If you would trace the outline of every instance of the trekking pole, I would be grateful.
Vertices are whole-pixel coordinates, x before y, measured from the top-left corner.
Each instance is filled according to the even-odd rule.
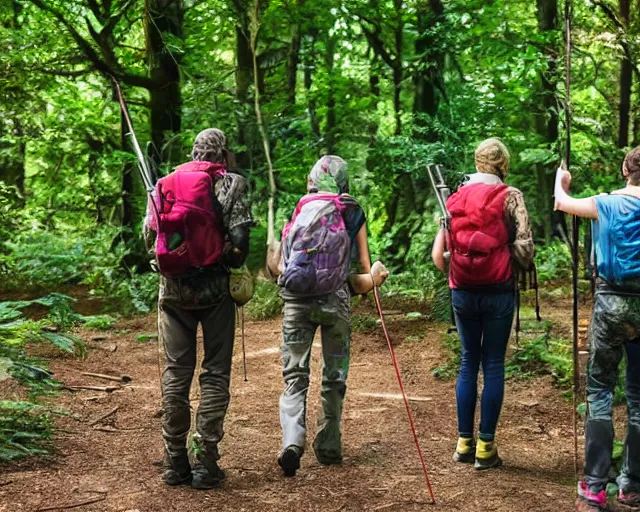
[[[445,229],[445,250],[444,257],[447,268],[448,268],[451,257],[450,215],[446,206],[446,202],[451,194],[450,190],[444,179],[442,172],[442,167],[439,165],[428,165],[427,170],[437,201],[442,213],[442,228]],[[452,292],[450,288],[448,294],[449,295],[450,317],[451,326],[447,329],[447,334],[458,331],[457,330],[452,302]]]
[[[245,327],[244,308],[242,305],[240,308],[240,316],[241,332],[242,342],[243,360],[244,378],[244,382],[248,382],[247,373],[246,351],[245,346]]]
[[[121,87],[119,83],[114,76],[111,75],[111,79],[113,83],[117,93],[121,111],[128,129],[132,145],[138,161],[138,168],[146,190],[149,196],[154,189],[154,185],[153,174],[145,156],[143,153],[134,131],[133,124],[129,112],[128,107],[123,95]]]
[[[578,456],[578,438],[577,399],[579,391],[580,377],[578,342],[579,313],[578,290],[579,255],[579,220],[577,216],[572,216],[572,260],[573,311],[572,340],[573,374],[573,388],[572,392],[574,452],[574,468],[576,479],[579,479]],[[566,138],[564,161],[564,167],[568,172],[570,168],[571,146],[571,43],[571,30],[572,8],[571,0],[565,0],[565,8],[564,12],[565,24],[565,121]]]
[[[371,267],[371,276],[374,284],[373,288],[373,292],[377,310],[380,318],[382,327],[391,356],[396,375],[404,401],[418,455],[421,463],[425,478],[432,502],[432,504],[436,504],[435,498],[427,470],[422,451],[420,447],[413,416],[405,390],[401,375],[394,351],[385,322],[380,300],[378,288],[375,284],[374,276],[384,270],[384,266],[378,261]]]

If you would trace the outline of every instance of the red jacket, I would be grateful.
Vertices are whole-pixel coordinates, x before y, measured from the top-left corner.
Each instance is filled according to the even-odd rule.
[[[447,207],[451,215],[450,234],[450,247],[451,257],[449,279],[451,288],[477,287],[508,282],[512,277],[513,273],[511,261],[511,255],[508,244],[509,235],[505,219],[505,203],[508,187],[503,184],[492,185],[480,183],[461,186],[447,201]]]

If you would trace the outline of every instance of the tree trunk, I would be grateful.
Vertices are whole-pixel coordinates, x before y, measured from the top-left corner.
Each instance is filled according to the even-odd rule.
[[[311,92],[313,81],[313,69],[315,65],[315,36],[312,36],[308,49],[304,53],[304,86],[306,91],[307,103],[307,107],[311,128],[317,139],[321,138],[321,132],[316,110],[316,101]]]
[[[556,106],[555,94],[557,79],[557,63],[558,53],[555,48],[549,47],[546,53],[547,61],[546,69],[540,75],[542,101],[536,116],[536,131],[545,143],[550,147],[558,142],[558,117]],[[544,220],[543,225],[539,226],[538,233],[544,236],[545,240],[550,240],[558,222],[566,233],[566,226],[563,215],[554,214],[553,210],[554,166],[538,164],[536,170],[538,186],[537,208]],[[557,15],[558,9],[557,0],[537,0],[537,9],[538,29],[544,34],[558,32],[558,20]]]
[[[24,205],[25,185],[25,166],[26,146],[22,124],[18,117],[12,117],[13,127],[12,133],[16,143],[6,148],[4,143],[0,143],[0,150],[4,150],[0,153],[0,178],[6,185],[15,187],[17,192],[15,199],[17,205]]]
[[[23,126],[21,120],[17,115],[11,118],[13,126],[12,134],[15,139],[15,144],[10,150],[4,143],[0,143],[0,176],[0,180],[4,181],[8,186],[15,186],[17,191],[16,204],[20,206],[24,206],[25,184],[25,167],[26,145]],[[16,30],[20,28],[19,17],[23,7],[20,3],[13,1],[12,6],[13,10],[10,17],[2,24],[7,27]]]
[[[135,219],[134,199],[135,195],[134,184],[134,166],[127,162],[123,167],[121,184],[122,198],[122,213],[121,226],[125,228],[125,232],[133,233],[134,229]],[[126,135],[127,131],[127,127],[123,113],[121,111],[120,120],[120,142],[123,151],[127,151],[127,140]]]
[[[326,144],[325,149],[328,154],[333,154],[335,151],[336,130],[337,126],[335,109],[336,103],[334,85],[334,66],[335,40],[330,34],[326,40],[325,62],[327,69],[327,73],[329,84],[327,92],[327,108],[325,132],[325,138]]]
[[[300,23],[296,22],[291,29],[291,40],[288,53],[286,67],[287,89],[287,100],[289,113],[292,113],[295,107],[296,101],[296,95],[297,75],[301,43],[302,38],[301,37]]]
[[[151,140],[158,150],[163,162],[177,163],[181,156],[182,150],[179,143],[174,140],[173,136],[181,131],[181,109],[180,64],[181,56],[178,52],[172,53],[165,43],[166,37],[182,38],[182,32],[184,13],[181,0],[145,0],[145,37],[150,76],[155,85],[150,90],[150,110]]]
[[[422,56],[422,66],[416,73],[414,77],[414,84],[415,88],[413,108],[414,114],[421,114],[436,117],[440,100],[438,89],[443,86],[443,79],[442,74],[444,66],[444,55],[438,51],[429,51],[436,43],[434,34],[436,26],[444,20],[444,8],[440,0],[430,0],[429,5],[421,4],[417,11],[417,20],[418,36],[415,42],[415,54]],[[424,120],[418,115],[415,121],[417,125],[424,125]],[[432,138],[427,134],[427,140]]]
[[[395,57],[393,71],[394,97],[395,127],[395,134],[399,136],[402,132],[402,109],[401,98],[403,74],[403,32],[404,28],[403,17],[403,0],[394,0],[394,5],[396,16],[396,24],[394,36]]]
[[[629,144],[629,136],[630,114],[632,86],[632,72],[633,74],[632,64],[625,54],[622,59],[621,64],[620,78],[619,121],[618,143],[617,144],[619,148],[626,148]],[[619,0],[620,17],[626,29],[628,30],[630,21],[630,0]],[[626,38],[624,44],[628,45]]]
[[[248,121],[249,111],[249,90],[253,80],[253,57],[249,37],[249,20],[247,12],[239,12],[236,27],[236,53],[235,92],[236,100],[239,104],[236,110],[237,144],[245,149],[236,153],[238,167],[246,169],[252,166],[251,136],[250,125]]]

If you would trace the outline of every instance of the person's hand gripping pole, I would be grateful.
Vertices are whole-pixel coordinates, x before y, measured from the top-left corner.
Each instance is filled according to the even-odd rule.
[[[413,416],[405,390],[393,347],[388,332],[385,322],[380,300],[378,287],[385,281],[389,274],[387,270],[380,261],[376,261],[372,266],[371,271],[371,275],[373,282],[373,290],[375,302],[392,360],[396,375],[405,404],[413,436],[418,454],[421,463],[429,493],[433,504],[437,503],[436,502],[424,459],[417,435]]]

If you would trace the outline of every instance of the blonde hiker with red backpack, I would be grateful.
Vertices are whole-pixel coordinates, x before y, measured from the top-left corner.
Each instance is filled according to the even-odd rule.
[[[528,270],[534,258],[534,245],[529,224],[529,217],[521,191],[503,184],[509,170],[510,156],[505,145],[496,137],[482,142],[475,151],[476,173],[469,175],[466,181],[447,201],[447,208],[451,217],[449,231],[441,229],[434,242],[432,257],[439,270],[446,271],[445,252],[450,253],[449,270],[449,284],[452,291],[452,304],[462,348],[460,369],[456,389],[459,440],[454,454],[455,462],[474,464],[477,470],[489,469],[501,465],[495,435],[504,397],[504,359],[513,321],[516,298],[516,267]],[[478,438],[476,442],[474,421],[478,392],[477,383],[480,364],[484,375]]]
[[[217,129],[206,129],[196,136],[191,155],[192,161],[179,166],[169,175],[159,180],[149,205],[144,228],[146,240],[154,242],[156,264],[160,273],[160,283],[158,309],[159,339],[165,351],[166,363],[162,375],[163,416],[162,427],[166,460],[170,466],[163,478],[167,485],[190,485],[197,489],[210,489],[219,486],[226,476],[218,465],[218,443],[223,439],[223,423],[230,397],[229,388],[235,329],[235,308],[230,292],[230,269],[241,267],[248,254],[250,229],[253,222],[247,198],[246,179],[228,169],[229,156],[224,133]],[[192,468],[188,457],[187,442],[191,420],[189,395],[196,364],[197,344],[196,332],[200,324],[203,332],[204,359],[199,377],[201,397],[196,416],[195,451],[198,463]]]
[[[578,485],[578,510],[605,510],[607,505],[606,487],[609,481],[614,440],[613,411],[613,399],[618,379],[619,365],[624,355],[627,361],[625,394],[627,401],[628,422],[621,471],[617,479],[619,502],[626,506],[625,510],[640,510],[640,146],[627,153],[622,164],[622,175],[626,187],[607,194],[577,199],[568,195],[572,175],[564,169],[557,170],[555,191],[556,209],[580,217],[591,219],[597,273],[594,301],[589,333],[589,359],[587,369],[587,411],[585,431],[585,456],[584,479]]]
[[[299,468],[306,441],[306,404],[310,373],[309,366],[313,339],[318,326],[321,331],[323,366],[322,370],[321,407],[313,449],[317,460],[323,465],[340,464],[343,458],[340,427],[350,356],[350,293],[367,293],[384,282],[389,273],[383,269],[380,273],[372,274],[368,248],[365,214],[358,202],[349,195],[347,164],[341,157],[324,155],[313,167],[308,177],[308,193],[299,202],[289,223],[284,227],[280,247],[271,247],[268,267],[272,274],[277,276],[284,304],[281,351],[283,359],[285,388],[280,400],[280,419],[283,437],[281,454],[278,460],[285,476],[293,477]],[[360,263],[360,274],[350,274],[353,256]]]

